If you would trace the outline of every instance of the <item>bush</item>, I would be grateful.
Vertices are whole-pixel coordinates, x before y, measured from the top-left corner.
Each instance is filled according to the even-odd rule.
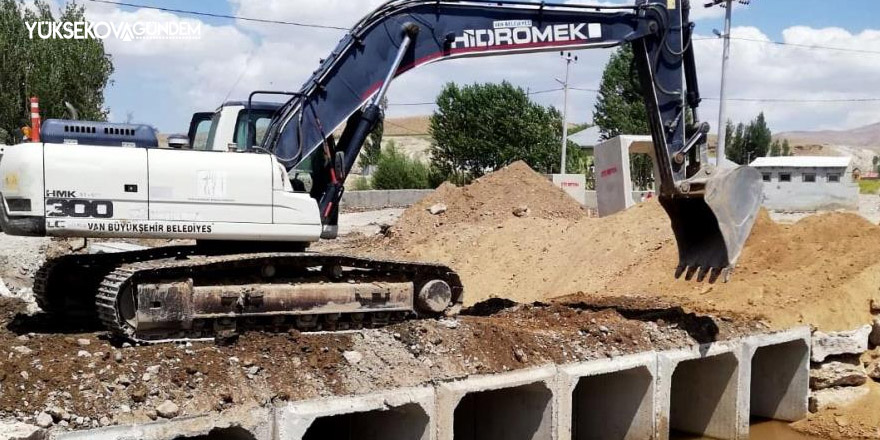
[[[860,194],[878,194],[880,191],[880,181],[876,180],[859,180]]]
[[[429,177],[430,171],[427,165],[417,160],[408,157],[393,146],[389,146],[380,153],[376,169],[372,176],[372,188],[380,190],[403,189],[426,189],[431,188]]]
[[[364,176],[357,176],[351,178],[350,182],[350,190],[359,191],[363,191],[372,189],[371,183],[369,178]]]

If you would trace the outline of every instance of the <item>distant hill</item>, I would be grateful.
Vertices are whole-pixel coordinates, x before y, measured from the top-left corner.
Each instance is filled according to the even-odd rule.
[[[880,123],[873,124],[853,129],[836,131],[832,130],[816,131],[797,131],[780,133],[774,136],[777,138],[785,138],[794,144],[812,144],[857,147],[864,148],[876,151],[880,151]]]
[[[430,116],[413,116],[411,117],[404,117],[386,118],[384,122],[384,136],[429,136]]]

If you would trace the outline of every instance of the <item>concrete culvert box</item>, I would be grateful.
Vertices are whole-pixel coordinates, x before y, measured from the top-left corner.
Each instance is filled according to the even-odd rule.
[[[670,427],[672,432],[689,433],[724,439],[737,437],[738,360],[732,352],[707,357],[682,361],[676,367],[672,377],[670,403]]]
[[[552,438],[552,392],[542,383],[538,383],[515,387],[468,393],[459,402],[454,411],[453,436],[455,440],[540,440]]]
[[[320,417],[314,420],[301,439],[306,440],[344,439],[349,440],[430,440],[429,423],[429,417],[418,404],[407,404],[385,410],[377,410]]]
[[[252,433],[245,429],[240,427],[230,427],[228,428],[213,428],[208,434],[195,436],[183,436],[175,438],[174,440],[258,440]]]
[[[654,431],[653,417],[654,379],[649,369],[644,366],[621,371],[580,378],[572,394],[571,439],[576,440],[587,440],[644,439],[653,437]]]
[[[751,361],[750,406],[750,417],[755,418],[765,418],[789,421],[796,421],[806,415],[806,402],[809,389],[809,348],[805,340],[797,339],[786,343],[757,347]]]

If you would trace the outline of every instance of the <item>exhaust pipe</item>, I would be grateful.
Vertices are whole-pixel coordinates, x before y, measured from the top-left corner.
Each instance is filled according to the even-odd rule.
[[[660,196],[660,202],[670,217],[679,252],[679,263],[675,273],[676,279],[684,275],[688,281],[695,277],[701,282],[708,276],[710,284],[720,278],[726,282],[742,251],[756,219],[763,197],[762,176],[756,169],[746,166],[732,169],[708,169],[702,174],[703,178],[690,180],[683,184],[682,195]],[[702,191],[694,186],[703,186]]]

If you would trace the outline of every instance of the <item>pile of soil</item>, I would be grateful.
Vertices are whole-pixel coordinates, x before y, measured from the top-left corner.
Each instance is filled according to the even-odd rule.
[[[440,186],[436,191],[405,211],[390,231],[394,247],[403,248],[406,244],[430,238],[440,230],[453,230],[480,224],[496,224],[510,219],[525,218],[553,220],[578,220],[588,217],[588,212],[562,190],[534,171],[521,160],[481,178],[466,186],[459,187],[447,182]],[[436,205],[443,205],[447,209],[439,215],[430,214],[429,209]]]
[[[603,297],[640,297],[666,300],[698,312],[734,314],[751,319],[761,319],[778,328],[808,323],[824,330],[847,330],[871,322],[869,303],[874,296],[880,297],[880,264],[875,253],[880,247],[880,228],[857,215],[839,212],[811,216],[791,225],[775,224],[764,211],[760,214],[730,283],[709,284],[672,278],[679,257],[667,215],[657,201],[649,201],[607,218],[589,218],[570,198],[523,164],[516,164],[461,189],[446,185],[421,203],[407,210],[389,236],[357,244],[354,252],[393,258],[443,262],[460,273],[465,286],[465,304],[472,304],[494,296],[522,302],[541,301],[566,295],[565,301],[588,301]],[[426,208],[444,202],[448,211],[432,216]],[[529,207],[529,216],[513,216],[512,208]]]

